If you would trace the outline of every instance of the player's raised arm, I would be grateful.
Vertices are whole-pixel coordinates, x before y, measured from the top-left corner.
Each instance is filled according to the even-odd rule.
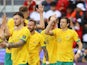
[[[41,5],[39,5],[37,11],[38,9],[38,11],[40,15],[40,23],[36,25],[36,29],[44,29],[45,27],[43,15],[44,7]]]
[[[54,23],[56,19],[56,15],[53,15],[53,17],[52,15],[48,25],[45,30],[45,34],[52,35],[54,34],[52,33],[54,32],[50,31],[51,25],[52,27],[53,21]]]

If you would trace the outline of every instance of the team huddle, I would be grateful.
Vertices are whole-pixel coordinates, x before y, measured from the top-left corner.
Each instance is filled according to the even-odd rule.
[[[27,20],[26,17],[27,19],[28,13],[28,9],[25,7],[24,6],[19,9],[19,12],[14,13],[13,17],[7,21],[6,19],[6,15],[3,16],[2,20],[2,24],[0,26],[0,48],[6,48],[5,60],[4,65],[41,65],[40,60],[40,53],[42,49],[44,52],[44,57],[42,63],[42,65],[73,65],[73,62],[78,60],[77,59],[81,56],[79,55],[81,55],[82,43],[79,38],[77,33],[73,30],[69,28],[70,22],[70,20],[68,18],[64,17],[63,16],[60,20],[60,24],[58,21],[56,17],[56,15],[54,15],[49,18],[47,27],[45,29],[45,26],[43,18],[43,6],[39,5],[38,9],[40,16],[40,23],[38,24],[32,19]],[[76,42],[78,45],[78,50],[76,54],[74,55],[73,47],[73,43]],[[43,30],[39,33],[38,31],[37,33],[37,29]],[[59,29],[57,25],[57,24],[59,23],[60,27]],[[26,15],[25,13],[26,11]]]

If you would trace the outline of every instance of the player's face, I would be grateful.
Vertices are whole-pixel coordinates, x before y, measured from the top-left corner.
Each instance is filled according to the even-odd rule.
[[[13,17],[15,25],[17,26],[21,24],[21,17],[18,15],[16,15]]]
[[[61,19],[60,22],[60,28],[62,29],[68,27],[67,20],[65,19]]]
[[[31,32],[35,30],[35,26],[34,22],[29,22],[28,24],[28,28],[30,31]]]

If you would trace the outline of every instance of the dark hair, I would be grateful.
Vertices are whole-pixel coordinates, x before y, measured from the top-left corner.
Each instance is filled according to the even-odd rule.
[[[13,16],[18,15],[23,18],[24,18],[24,16],[21,12],[17,12],[13,14]]]
[[[56,6],[56,2],[54,1],[50,3],[50,6]]]
[[[30,19],[29,22],[33,22],[36,26],[36,21],[32,19]]]
[[[68,25],[69,22],[70,24],[70,19],[67,18],[67,17],[63,17],[60,19],[66,19]]]
[[[68,28],[70,28],[70,19],[67,18],[67,17],[63,17],[59,20],[64,19],[66,19],[67,24],[69,24]]]
[[[21,6],[19,9],[20,12],[24,12],[28,11],[28,8],[25,6]]]

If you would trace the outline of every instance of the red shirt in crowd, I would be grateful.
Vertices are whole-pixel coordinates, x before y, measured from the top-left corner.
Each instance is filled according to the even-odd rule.
[[[56,9],[62,11],[62,12],[66,12],[66,8],[68,7],[69,3],[69,1],[67,0],[58,0]]]
[[[27,6],[29,10],[30,13],[33,11],[35,6],[36,6],[36,2],[34,1],[31,2],[29,8],[28,6],[28,2],[29,1],[25,0],[24,5],[25,6]]]

